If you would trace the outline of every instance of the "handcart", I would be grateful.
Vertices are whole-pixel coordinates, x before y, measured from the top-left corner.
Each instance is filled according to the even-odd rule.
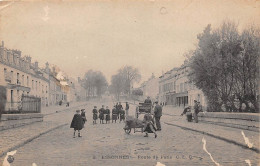
[[[135,130],[134,131],[134,133],[137,132],[142,132],[143,134],[144,129],[144,125],[142,121],[136,118],[134,118],[130,116],[128,116],[125,122],[125,128],[124,126],[125,133],[129,134],[131,133],[131,129]],[[141,129],[142,130],[137,130],[137,129]]]

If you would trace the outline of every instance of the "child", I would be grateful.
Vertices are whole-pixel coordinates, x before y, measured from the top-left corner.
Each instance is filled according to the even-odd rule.
[[[125,112],[122,108],[120,111],[120,123],[122,120],[125,121]]]
[[[115,122],[116,123],[118,112],[116,108],[116,104],[112,110],[112,124],[114,120]]]
[[[87,121],[85,113],[85,109],[81,109],[81,115],[84,123],[84,125],[86,121]]]
[[[104,105],[101,106],[103,107],[99,109],[99,112],[100,124],[102,124],[100,123],[104,124],[103,119],[104,121],[104,111],[105,113]]]
[[[97,121],[98,115],[97,106],[94,106],[93,113],[93,125],[96,124],[96,119]]]
[[[110,110],[108,106],[106,108],[106,125],[108,121],[110,124]]]
[[[75,138],[75,133],[77,129],[78,131],[78,137],[82,137],[80,134],[80,130],[83,128],[84,124],[82,116],[80,114],[80,110],[76,110],[76,113],[73,118],[71,123],[70,128],[74,128],[74,134],[73,138]]]

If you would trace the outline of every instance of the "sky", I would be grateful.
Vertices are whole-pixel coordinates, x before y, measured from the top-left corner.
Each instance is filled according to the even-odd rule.
[[[180,66],[186,58],[182,55],[195,47],[197,43],[197,36],[210,23],[214,29],[219,27],[224,20],[232,20],[239,24],[239,28],[242,29],[252,24],[258,27],[260,26],[259,15],[260,17],[260,1],[246,0],[166,0],[160,1],[152,0],[98,1],[91,0],[83,1],[53,1],[49,2],[45,1],[17,1],[9,3],[0,2],[0,40],[4,41],[7,48],[21,50],[23,55],[30,55],[33,61],[38,61],[40,66],[44,66],[45,62],[56,65],[68,75],[75,78],[82,77],[89,69],[102,71],[108,80],[123,66],[128,65],[138,68],[142,76],[141,82],[147,80],[153,73],[158,77],[164,72]]]

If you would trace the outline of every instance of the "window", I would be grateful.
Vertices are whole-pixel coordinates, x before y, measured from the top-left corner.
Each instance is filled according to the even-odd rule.
[[[17,73],[17,84],[20,84],[20,79],[19,81],[20,77],[19,79],[19,73]]]
[[[22,79],[21,82],[22,80],[21,84],[24,85],[24,75],[22,75]]]
[[[34,80],[32,80],[32,89],[34,89]]]
[[[37,86],[37,80],[35,83],[36,90],[37,92],[37,88],[38,84]]]
[[[11,71],[11,83],[13,83],[13,71]]]
[[[11,105],[12,107],[14,103],[13,94],[13,90],[11,90]]]
[[[29,76],[27,76],[27,86],[29,86]]]
[[[4,74],[6,78],[7,73],[7,69],[5,67],[4,70]]]
[[[180,86],[180,92],[183,92],[183,83],[181,83]]]

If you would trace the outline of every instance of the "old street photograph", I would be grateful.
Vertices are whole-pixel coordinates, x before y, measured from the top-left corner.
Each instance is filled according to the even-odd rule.
[[[260,67],[260,1],[255,0],[116,0],[0,0],[0,166],[194,166],[260,166],[260,101],[259,97]]]

